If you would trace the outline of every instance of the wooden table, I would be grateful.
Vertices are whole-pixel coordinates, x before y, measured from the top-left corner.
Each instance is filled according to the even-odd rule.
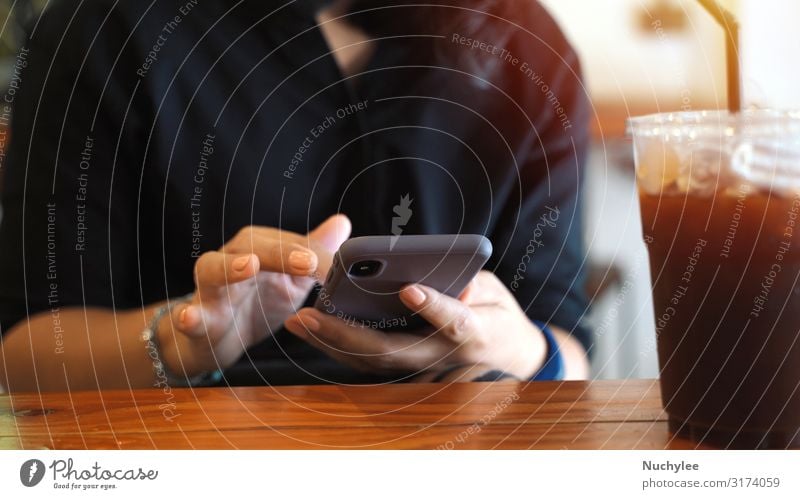
[[[409,384],[378,386],[319,386],[177,389],[169,393],[159,389],[146,390],[0,395],[0,448],[115,449],[215,449],[219,448],[262,449],[328,448],[583,449],[640,449],[695,448],[695,443],[669,435],[656,380],[632,380],[622,381],[510,383]]]

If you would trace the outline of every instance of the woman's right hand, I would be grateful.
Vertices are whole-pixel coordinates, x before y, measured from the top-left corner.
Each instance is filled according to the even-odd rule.
[[[191,301],[174,307],[171,317],[175,337],[165,317],[159,328],[164,359],[172,371],[192,376],[199,373],[231,366],[251,346],[261,341],[282,327],[285,320],[300,308],[316,281],[323,281],[331,265],[334,252],[350,236],[351,224],[345,215],[334,215],[308,234],[304,235],[267,227],[249,226],[242,229],[218,251],[203,253],[195,264],[195,279],[196,289]]]

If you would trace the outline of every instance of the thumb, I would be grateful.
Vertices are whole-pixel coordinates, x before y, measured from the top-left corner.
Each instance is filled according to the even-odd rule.
[[[403,288],[399,295],[402,302],[411,310],[419,315],[449,339],[459,344],[468,341],[476,330],[474,314],[468,305],[459,300],[439,292],[432,288],[419,284],[413,284]]]
[[[338,250],[339,246],[349,238],[352,226],[347,216],[342,214],[337,214],[330,217],[310,232],[308,236],[313,239],[318,243],[324,246],[324,248],[333,253]]]
[[[332,263],[333,255],[344,242],[349,238],[352,227],[351,223],[347,216],[341,214],[337,214],[330,217],[309,233],[308,236],[311,241],[313,246],[317,249],[317,254],[319,263],[317,269],[321,276],[317,279],[322,279],[328,272]]]

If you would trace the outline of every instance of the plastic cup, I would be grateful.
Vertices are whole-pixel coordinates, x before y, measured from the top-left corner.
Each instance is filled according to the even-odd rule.
[[[755,110],[734,114],[721,110],[650,115],[629,119],[628,130],[633,142],[644,239],[649,253],[662,398],[672,432],[724,448],[777,448],[800,447],[800,113]]]

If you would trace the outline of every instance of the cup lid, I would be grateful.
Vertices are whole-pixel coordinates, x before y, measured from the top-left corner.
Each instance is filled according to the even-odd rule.
[[[683,136],[695,136],[708,134],[721,135],[733,135],[742,134],[749,135],[800,134],[800,110],[748,109],[738,113],[731,113],[726,110],[705,110],[659,113],[627,118],[626,123],[626,133],[630,136],[645,137],[650,136],[654,137],[670,135],[678,137]]]

